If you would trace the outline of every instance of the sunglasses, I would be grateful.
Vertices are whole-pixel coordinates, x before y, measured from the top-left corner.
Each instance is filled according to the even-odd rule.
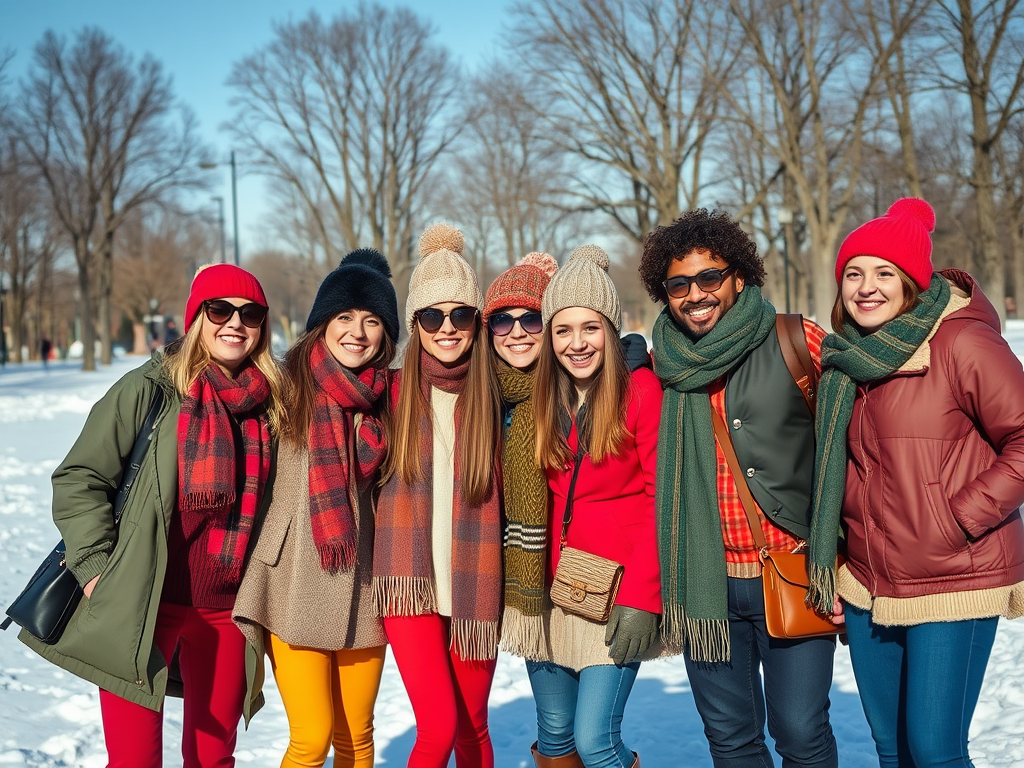
[[[203,303],[205,315],[210,322],[216,325],[223,325],[229,322],[233,316],[237,312],[243,325],[249,328],[260,328],[268,313],[268,308],[259,304],[251,302],[238,307],[225,300],[208,300]]]
[[[446,318],[450,318],[452,326],[458,331],[470,331],[474,326],[478,312],[476,308],[468,306],[459,306],[447,312],[434,308],[426,308],[416,313],[415,318],[423,330],[428,333],[436,333],[443,325]]]
[[[689,294],[691,285],[696,284],[702,292],[709,293],[718,290],[723,284],[725,277],[735,269],[731,266],[724,269],[707,269],[693,276],[675,276],[665,280],[663,284],[669,296],[675,298],[686,298]]]
[[[521,329],[528,334],[540,334],[543,329],[543,319],[540,312],[527,312],[517,317],[505,312],[491,315],[488,319],[488,327],[495,336],[504,337],[511,333],[516,323],[520,324]]]

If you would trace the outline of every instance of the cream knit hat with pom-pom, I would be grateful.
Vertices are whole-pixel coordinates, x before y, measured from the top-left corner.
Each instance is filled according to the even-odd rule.
[[[619,301],[615,287],[608,273],[610,261],[606,251],[595,245],[584,245],[573,251],[566,262],[551,279],[544,294],[542,302],[542,313],[544,325],[548,325],[555,314],[563,309],[571,307],[584,307],[594,310],[608,319],[617,331],[621,331],[621,317]]]
[[[476,275],[469,263],[461,256],[464,246],[464,240],[462,232],[450,224],[442,222],[431,225],[422,234],[419,243],[420,258],[410,278],[405,315],[406,328],[413,331],[415,312],[438,303],[457,302],[480,309],[483,299]]]

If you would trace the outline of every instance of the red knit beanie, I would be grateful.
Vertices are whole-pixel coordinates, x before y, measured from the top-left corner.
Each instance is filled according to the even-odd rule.
[[[557,261],[547,253],[533,252],[522,258],[515,265],[498,276],[487,290],[482,317],[485,323],[490,315],[501,309],[520,307],[540,312],[542,296],[552,276],[558,269]]]
[[[192,323],[202,307],[202,303],[207,300],[230,298],[243,298],[264,306],[269,306],[259,280],[249,272],[231,264],[214,264],[200,267],[193,280],[185,311],[185,332],[187,333]]]
[[[884,216],[871,220],[854,230],[844,241],[839,250],[835,273],[837,283],[841,283],[844,268],[849,260],[857,256],[874,256],[890,262],[905,272],[923,292],[929,289],[933,268],[931,259],[932,245],[930,233],[934,231],[935,223],[934,209],[925,201],[917,198],[903,198],[892,204]]]

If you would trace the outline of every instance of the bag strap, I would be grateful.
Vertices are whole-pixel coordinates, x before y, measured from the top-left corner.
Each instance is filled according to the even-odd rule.
[[[816,393],[819,376],[818,372],[812,361],[803,328],[803,319],[801,314],[778,314],[776,318],[776,331],[781,351],[789,372],[800,390],[812,415],[816,413]]]
[[[130,454],[123,471],[121,482],[112,504],[112,511],[115,527],[119,522],[132,487],[136,479],[150,444],[157,419],[161,410],[164,399],[163,388],[157,385],[143,424],[137,435]]]
[[[722,449],[731,472],[756,545],[759,551],[767,548],[767,542],[761,527],[756,505],[738,461],[729,433],[724,421],[713,404],[711,410],[712,422],[717,440]]]
[[[565,548],[569,526],[571,522],[575,488],[581,464],[585,454],[583,447],[582,440],[579,434],[580,416],[585,406],[582,406],[577,413],[577,448],[572,476],[568,490],[559,547],[560,551]]]

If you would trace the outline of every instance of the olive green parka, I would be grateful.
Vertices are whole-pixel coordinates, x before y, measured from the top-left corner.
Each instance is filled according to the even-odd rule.
[[[178,480],[178,418],[182,399],[162,372],[159,352],[150,361],[125,375],[95,404],[78,439],[53,475],[53,519],[66,544],[68,568],[82,586],[99,574],[100,578],[90,598],[81,600],[60,640],[47,646],[23,630],[18,638],[52,663],[119,696],[158,712],[167,693],[168,663],[152,643],[167,562],[167,532],[176,507]],[[119,527],[114,529],[111,501],[119,487],[124,467],[158,386],[166,394],[150,446],[124,508]],[[247,643],[246,666],[248,688],[243,708],[246,723],[262,706],[263,660]],[[257,529],[267,507],[276,463],[275,459],[257,519]]]

